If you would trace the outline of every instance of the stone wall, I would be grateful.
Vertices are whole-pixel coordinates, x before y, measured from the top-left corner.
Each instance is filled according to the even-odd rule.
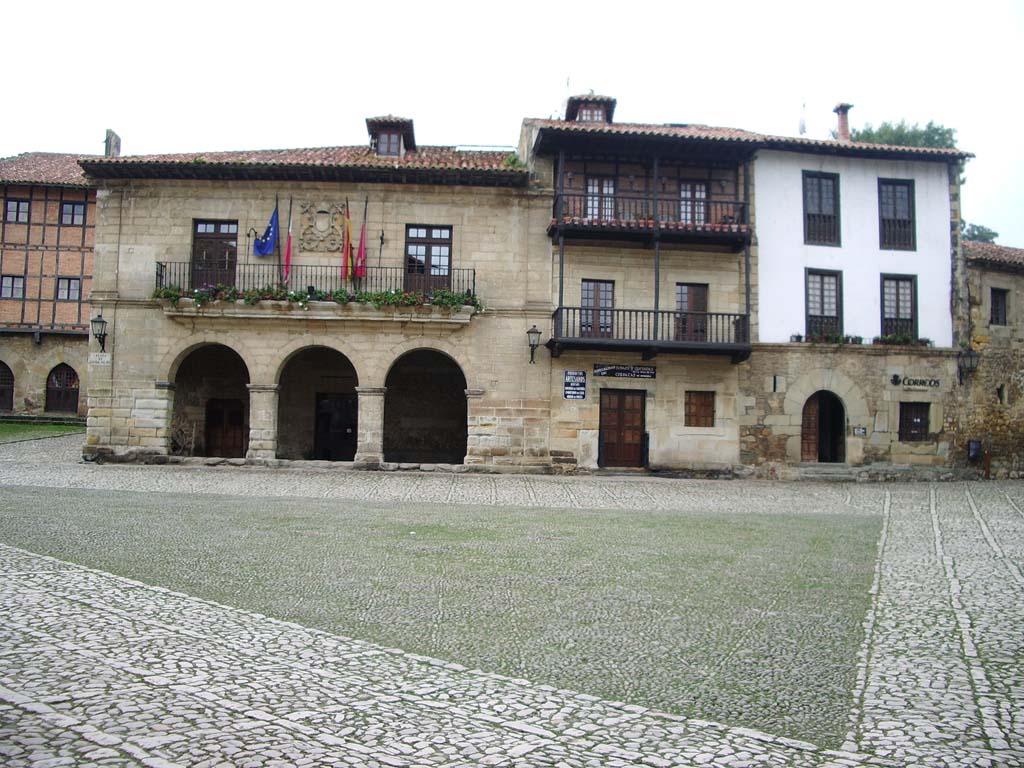
[[[804,405],[812,394],[824,389],[838,396],[844,406],[846,421],[845,454],[847,463],[855,465],[883,462],[924,466],[947,466],[953,462],[952,452],[957,444],[957,400],[959,396],[955,351],[944,349],[847,345],[795,344],[756,344],[750,359],[739,366],[740,463],[757,466],[763,474],[779,474],[783,465],[793,465],[801,462],[801,430]],[[904,442],[899,439],[900,403],[928,403],[929,430],[926,441]]]
[[[45,411],[47,377],[54,367],[62,363],[69,365],[78,373],[80,388],[78,415],[86,416],[87,403],[89,339],[84,335],[78,336],[41,334],[37,344],[32,334],[1,334],[0,339],[0,360],[10,367],[14,378],[14,414],[43,415]]]

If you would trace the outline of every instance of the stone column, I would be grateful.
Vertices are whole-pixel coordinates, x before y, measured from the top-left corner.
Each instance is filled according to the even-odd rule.
[[[250,393],[249,424],[249,444],[246,458],[259,459],[276,459],[277,435],[276,436],[279,385],[269,384],[250,384],[246,385]]]
[[[490,443],[494,432],[495,425],[493,416],[489,416],[481,412],[481,402],[484,393],[484,389],[466,389],[467,407],[467,454],[464,459],[464,464],[482,464],[487,463],[488,457],[492,455]]]
[[[145,453],[169,454],[174,406],[175,383],[164,381],[156,381],[152,390],[137,390],[131,414],[130,445]]]
[[[384,407],[385,387],[357,387],[356,391],[358,396],[358,437],[357,450],[354,458],[356,467],[370,469],[377,469],[383,461]]]

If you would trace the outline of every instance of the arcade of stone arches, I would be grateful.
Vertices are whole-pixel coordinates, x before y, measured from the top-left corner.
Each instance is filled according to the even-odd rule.
[[[325,346],[308,345],[292,353],[281,366],[276,385],[258,387],[251,382],[249,370],[241,355],[229,346],[210,342],[191,349],[179,362],[169,383],[172,399],[169,451],[173,454],[232,458],[251,456],[250,441],[255,433],[250,419],[257,391],[270,392],[276,405],[273,452],[278,459],[353,461],[359,449],[360,383],[356,369],[345,354]],[[463,464],[467,446],[467,382],[461,367],[449,355],[432,348],[418,348],[401,354],[391,363],[382,388],[372,391],[383,396],[383,460],[390,462]]]

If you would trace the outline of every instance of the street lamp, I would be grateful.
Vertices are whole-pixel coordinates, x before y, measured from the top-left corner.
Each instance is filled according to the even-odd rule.
[[[963,385],[965,373],[969,375],[975,373],[978,367],[980,360],[980,356],[979,352],[971,348],[967,348],[960,351],[957,356],[957,361],[960,385]]]
[[[107,336],[107,328],[108,322],[104,319],[101,313],[90,320],[91,329],[93,335],[99,343],[101,348],[100,352],[105,352],[105,343]]]
[[[528,341],[530,349],[530,364],[535,364],[535,354],[540,342],[541,331],[540,331],[535,324],[526,332],[528,337]]]

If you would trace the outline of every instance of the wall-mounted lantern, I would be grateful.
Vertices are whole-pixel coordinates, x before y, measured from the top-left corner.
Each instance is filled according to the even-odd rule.
[[[971,348],[967,348],[960,351],[957,356],[957,362],[960,384],[963,385],[965,374],[971,375],[977,371],[980,360],[980,356],[979,352]]]
[[[107,336],[107,330],[108,322],[104,319],[101,313],[90,320],[91,330],[93,335],[101,346],[100,352],[105,352],[105,343]]]
[[[535,364],[535,354],[540,342],[541,332],[535,324],[526,332],[530,349],[530,364]]]

